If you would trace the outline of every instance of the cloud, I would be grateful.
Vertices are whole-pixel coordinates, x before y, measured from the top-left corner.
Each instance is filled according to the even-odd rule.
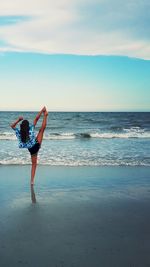
[[[50,0],[6,0],[0,2],[0,15],[2,18],[7,17],[17,16],[21,18],[14,23],[7,25],[1,25],[0,30],[0,40],[8,44],[4,47],[0,47],[0,51],[15,51],[54,54],[52,53],[87,55],[121,55],[146,59],[150,60],[150,38],[149,34],[150,14],[150,5],[148,0],[129,0],[125,1],[115,0],[86,0],[62,0],[54,2]]]

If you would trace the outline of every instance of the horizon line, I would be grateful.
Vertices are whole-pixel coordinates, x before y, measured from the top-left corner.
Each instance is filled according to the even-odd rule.
[[[118,112],[125,112],[123,113],[128,112],[150,112],[150,110],[48,110],[48,112],[62,112],[66,113],[64,112],[68,113],[66,112],[70,113],[73,112],[71,113],[75,112],[73,113],[77,112],[78,114],[78,112],[87,113],[105,112],[113,112],[111,113],[115,112],[113,113]],[[39,112],[39,110],[0,110],[0,112]]]

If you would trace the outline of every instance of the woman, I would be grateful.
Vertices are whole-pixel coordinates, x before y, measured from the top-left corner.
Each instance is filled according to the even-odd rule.
[[[19,117],[13,124],[11,124],[12,129],[14,129],[18,140],[19,142],[19,148],[27,148],[29,151],[31,155],[32,168],[31,169],[31,185],[34,185],[34,179],[37,163],[37,157],[39,149],[40,149],[43,138],[44,131],[46,127],[47,121],[48,111],[47,113],[46,107],[43,107],[43,108],[34,119],[33,125],[29,125],[29,121],[28,120],[24,120],[23,117]],[[36,137],[34,131],[35,126],[37,123],[43,112],[44,115],[42,125],[37,135]],[[22,122],[20,125],[20,129],[16,128],[16,126],[21,120]]]

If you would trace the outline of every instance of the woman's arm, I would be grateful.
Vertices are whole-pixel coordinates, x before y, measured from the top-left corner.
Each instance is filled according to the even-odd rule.
[[[33,123],[34,125],[34,127],[37,123],[43,112],[45,112],[46,108],[47,107],[43,107],[41,111],[39,112],[35,118]]]
[[[19,117],[15,122],[10,125],[12,129],[13,128],[14,129],[19,122],[23,120],[23,117]]]

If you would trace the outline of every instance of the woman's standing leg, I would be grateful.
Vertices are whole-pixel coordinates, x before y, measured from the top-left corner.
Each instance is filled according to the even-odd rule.
[[[31,157],[32,164],[31,173],[31,185],[35,184],[34,183],[34,178],[37,165],[37,154],[32,156]]]

